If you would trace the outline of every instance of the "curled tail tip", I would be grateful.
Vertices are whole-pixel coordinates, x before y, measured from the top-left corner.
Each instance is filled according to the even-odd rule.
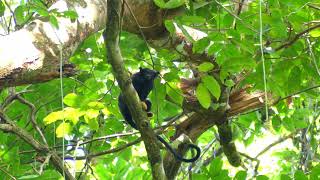
[[[200,156],[201,152],[201,149],[197,146],[193,144],[188,144],[188,147],[192,149],[195,149],[196,151],[196,155],[192,158],[188,159],[184,158],[181,158],[181,161],[191,163],[191,162],[195,162]]]

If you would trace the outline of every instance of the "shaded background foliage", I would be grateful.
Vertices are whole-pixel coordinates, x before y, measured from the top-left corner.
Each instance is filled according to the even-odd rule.
[[[320,11],[320,2],[303,0],[298,1],[278,0],[263,1],[262,15],[266,82],[267,91],[275,97],[281,97],[279,103],[269,107],[268,114],[262,109],[235,116],[231,120],[233,139],[244,161],[243,167],[232,167],[221,152],[216,128],[209,128],[198,140],[198,144],[203,150],[202,158],[193,165],[183,164],[178,178],[192,177],[196,179],[244,179],[248,178],[267,179],[319,179],[320,171],[319,158],[319,89],[314,87],[319,87],[320,28],[298,35],[308,28],[319,25]],[[70,78],[63,78],[62,94],[59,79],[44,83],[12,88],[1,89],[1,103],[13,92],[22,92],[23,98],[34,105],[36,110],[36,121],[44,132],[48,144],[61,155],[63,144],[68,144],[65,149],[67,160],[77,177],[103,179],[137,178],[150,179],[151,175],[146,155],[142,143],[127,147],[121,151],[85,160],[86,155],[93,154],[124,145],[140,137],[124,124],[117,106],[117,98],[120,92],[111,71],[110,65],[106,63],[106,52],[100,32],[86,39],[69,60],[78,67],[78,74]],[[162,79],[157,79],[155,88],[150,97],[154,104],[153,108],[154,116],[151,120],[152,127],[160,126],[167,118],[174,117],[182,113],[181,105],[183,100],[182,93],[178,86],[181,77],[192,77],[192,69],[196,69],[205,74],[219,67],[219,76],[200,84],[196,90],[197,98],[203,107],[220,106],[220,104],[212,104],[210,100],[219,99],[217,80],[232,90],[235,77],[243,75],[244,79],[237,87],[252,86],[251,92],[265,89],[259,39],[259,1],[244,1],[243,9],[238,11],[234,1],[195,1],[202,7],[194,8],[191,1],[170,1],[154,0],[159,7],[169,9],[183,6],[188,10],[185,14],[166,21],[165,25],[170,33],[175,34],[173,22],[182,29],[182,33],[193,45],[192,51],[199,54],[204,53],[215,57],[215,63],[196,63],[196,67],[183,59],[188,58],[181,54],[178,46],[176,51],[164,49],[151,49],[152,59],[147,45],[141,37],[125,32],[121,34],[121,48],[126,67],[133,73],[140,67],[149,67],[161,71]],[[62,176],[52,166],[47,164],[46,158],[34,151],[32,147],[9,133],[0,132],[0,179],[9,179],[13,177],[24,179],[58,178]],[[54,26],[58,27],[56,16],[77,17],[76,13],[71,11],[60,13],[53,10],[49,11],[46,2],[36,0],[25,2],[14,2],[0,1],[1,31],[4,35],[22,27],[36,15],[47,17]],[[39,134],[30,125],[30,108],[16,100],[5,109],[6,115],[40,140]],[[204,32],[209,35],[195,42],[185,29],[186,25]],[[168,138],[175,133],[171,126],[165,133]],[[70,160],[71,157],[78,157],[82,160]],[[121,134],[113,139],[112,134]]]

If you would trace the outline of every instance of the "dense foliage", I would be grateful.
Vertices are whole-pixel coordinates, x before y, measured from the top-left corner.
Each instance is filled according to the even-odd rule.
[[[182,113],[183,95],[178,85],[181,77],[192,77],[193,73],[190,69],[196,69],[202,74],[200,83],[196,89],[196,97],[204,108],[222,106],[211,101],[221,97],[220,88],[221,84],[232,92],[235,77],[244,77],[241,83],[237,84],[238,88],[250,85],[250,92],[262,91],[266,88],[267,94],[278,102],[272,106],[269,103],[267,114],[264,107],[231,117],[233,139],[243,160],[243,167],[232,167],[222,153],[218,139],[216,126],[209,129],[196,141],[203,151],[200,160],[193,164],[182,164],[178,179],[190,177],[194,179],[237,179],[256,178],[261,180],[268,179],[320,179],[319,133],[320,129],[319,91],[320,79],[320,3],[316,0],[282,0],[254,1],[245,1],[241,8],[232,1],[212,1],[196,0],[194,5],[193,1],[173,0],[153,0],[158,7],[168,9],[183,7],[187,10],[185,14],[164,22],[169,32],[173,35],[178,27],[182,30],[182,34],[192,43],[194,53],[205,53],[215,58],[214,62],[203,62],[191,65],[186,56],[180,53],[182,46],[177,46],[176,51],[164,49],[153,49],[139,36],[125,32],[121,34],[121,48],[126,68],[132,72],[138,71],[139,67],[153,68],[161,72],[161,78],[156,80],[156,86],[150,97],[153,103],[154,116],[151,120],[151,125],[155,127],[165,124],[165,119],[174,117]],[[69,60],[77,66],[79,73],[74,77],[53,80],[45,83],[1,89],[0,101],[3,105],[7,97],[14,93],[21,93],[21,98],[35,106],[35,111],[21,101],[16,100],[4,109],[6,115],[41,142],[41,137],[31,125],[31,118],[35,118],[37,123],[41,128],[49,145],[67,158],[66,162],[70,164],[70,171],[76,173],[76,177],[103,179],[136,179],[151,179],[151,174],[143,143],[136,143],[116,152],[106,152],[102,155],[96,153],[119,147],[123,147],[139,138],[139,134],[124,123],[117,105],[117,98],[120,92],[110,66],[106,61],[106,50],[100,32],[87,38]],[[10,133],[0,132],[0,179],[9,179],[13,177],[21,179],[38,179],[62,177],[54,167],[48,164],[46,157],[38,153],[28,144]],[[78,16],[74,11],[58,12],[51,10],[41,0],[12,2],[8,3],[4,0],[0,2],[1,32],[6,33],[18,29],[32,20],[35,15],[49,18],[55,28],[59,28],[56,16],[64,16],[74,19]],[[196,41],[186,31],[187,26],[206,33],[206,37]],[[173,135],[175,128],[169,127],[165,133],[168,139]],[[215,69],[219,65],[219,76],[213,77],[208,73]],[[262,35],[263,45],[260,44],[260,34]],[[16,23],[14,28],[9,22]],[[80,160],[71,160],[76,157]]]

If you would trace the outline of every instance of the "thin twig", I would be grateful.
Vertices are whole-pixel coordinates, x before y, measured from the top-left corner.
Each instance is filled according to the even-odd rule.
[[[308,47],[309,53],[313,61],[314,65],[319,77],[320,77],[320,73],[317,63],[317,61],[313,52],[313,50],[311,44],[311,43],[308,37],[306,37],[306,39]]]
[[[8,172],[5,170],[1,168],[0,169],[0,170],[10,177],[11,179],[16,180],[16,178]]]
[[[299,40],[300,37],[309,32],[315,29],[320,28],[320,24],[319,24],[312,26],[305,30],[297,34],[296,35],[293,39],[285,43],[274,49],[276,51],[278,51],[282,49],[286,48],[290,46],[298,40]]]
[[[89,158],[87,159],[92,159],[92,158],[104,155],[113,153],[118,152],[129,147],[138,143],[143,139],[139,138],[127,144],[123,145],[119,147],[108,150],[103,151],[96,153],[90,154],[87,156],[79,156],[74,159],[79,160],[83,160]],[[74,158],[72,157],[65,157],[68,158]]]
[[[30,109],[31,110],[30,114],[29,119],[33,125],[33,126],[39,134],[42,140],[45,145],[49,145],[48,144],[44,135],[37,123],[36,120],[36,109],[34,105],[32,103],[21,97],[21,95],[18,95],[16,96],[17,100],[18,100],[23,104],[27,105]]]
[[[274,146],[285,141],[286,140],[293,137],[296,133],[295,131],[294,133],[292,133],[286,136],[280,138],[276,141],[270,144],[257,154],[254,158],[257,158],[269,150]]]
[[[226,11],[232,16],[236,19],[238,20],[245,26],[249,29],[256,33],[259,33],[251,26],[250,26],[244,22],[241,18],[232,12],[222,4],[218,1],[217,0],[213,0]]]
[[[86,141],[85,141],[81,143],[79,143],[79,146],[82,146],[93,142],[98,141],[104,140],[112,138],[116,138],[128,136],[131,136],[135,134],[138,134],[138,132],[131,132],[129,133],[115,134],[104,136],[103,136]],[[23,154],[37,152],[34,150],[26,150],[28,151],[23,151],[19,152],[19,154]],[[64,147],[74,147],[77,145],[75,144],[68,144],[64,145]],[[63,145],[59,145],[55,146],[49,148],[51,149],[55,149],[63,147]]]

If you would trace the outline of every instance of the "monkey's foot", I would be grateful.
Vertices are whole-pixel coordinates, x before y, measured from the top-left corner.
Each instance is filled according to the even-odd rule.
[[[153,117],[153,113],[151,112],[147,112],[147,116],[149,117]]]

